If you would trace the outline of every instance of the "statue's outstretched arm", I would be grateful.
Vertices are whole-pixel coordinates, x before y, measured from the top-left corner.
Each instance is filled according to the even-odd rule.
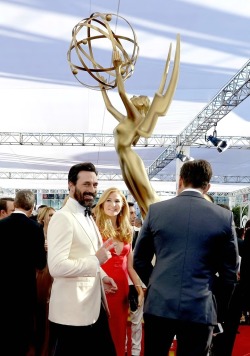
[[[127,95],[125,90],[124,81],[121,73],[122,63],[121,57],[119,52],[115,49],[113,52],[113,64],[115,68],[116,74],[116,78],[118,91],[122,101],[124,105],[127,112],[128,118],[134,119],[137,117],[138,113],[137,109],[135,107]]]
[[[173,68],[171,78],[165,93],[163,93],[166,83],[169,66],[171,54],[171,44],[170,46],[168,55],[164,71],[160,85],[158,90],[155,94],[148,112],[145,118],[140,126],[138,130],[139,135],[146,137],[150,137],[154,129],[157,122],[159,116],[164,116],[166,113],[170,105],[176,88],[179,75],[180,53],[180,37],[181,36],[177,35],[176,48]]]
[[[124,118],[124,117],[112,104],[107,94],[107,92],[105,88],[102,88],[101,90],[105,105],[107,109],[114,117],[118,122],[121,122]]]

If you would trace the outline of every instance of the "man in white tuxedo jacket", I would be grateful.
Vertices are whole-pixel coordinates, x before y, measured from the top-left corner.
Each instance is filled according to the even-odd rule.
[[[115,282],[105,274],[101,267],[110,257],[109,249],[114,246],[113,241],[108,241],[103,244],[97,227],[92,217],[89,213],[97,193],[98,180],[95,166],[88,162],[72,166],[68,175],[69,198],[64,206],[54,214],[49,224],[47,236],[48,244],[48,265],[50,273],[53,278],[49,308],[50,331],[55,342],[54,351],[54,356],[76,356],[85,354],[87,348],[91,350],[91,355],[116,355],[108,324],[108,317],[109,313],[105,293],[115,293],[117,288]]]

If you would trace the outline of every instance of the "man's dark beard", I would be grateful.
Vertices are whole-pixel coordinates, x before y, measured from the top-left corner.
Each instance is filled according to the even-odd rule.
[[[82,192],[76,187],[75,188],[74,197],[78,202],[81,206],[85,207],[89,206],[90,208],[93,205],[96,194],[89,192],[80,193]],[[85,196],[91,196],[94,198],[90,200],[89,198],[87,199],[85,199]]]

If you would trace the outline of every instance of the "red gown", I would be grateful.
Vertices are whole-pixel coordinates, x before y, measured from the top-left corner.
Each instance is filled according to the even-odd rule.
[[[109,319],[109,324],[111,332],[112,337],[115,345],[117,356],[124,356],[125,354],[126,332],[129,306],[128,301],[128,294],[129,290],[128,281],[127,260],[127,256],[129,253],[132,245],[128,243],[124,245],[122,250],[119,255],[116,254],[114,249],[110,250],[112,257],[106,263],[102,265],[103,270],[107,273],[107,275],[114,279],[118,287],[117,293],[111,294],[106,294],[111,316]]]

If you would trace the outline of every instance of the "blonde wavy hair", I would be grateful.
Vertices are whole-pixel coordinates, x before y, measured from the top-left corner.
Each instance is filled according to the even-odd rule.
[[[112,187],[103,192],[98,201],[96,205],[93,209],[93,214],[97,225],[104,241],[111,237],[125,243],[132,243],[132,229],[129,218],[129,207],[126,198],[122,192],[118,188]],[[111,220],[109,216],[105,214],[104,209],[104,204],[109,197],[113,193],[117,193],[121,196],[122,200],[122,208],[120,212],[117,216],[116,225],[117,223],[117,229],[114,229]]]
[[[55,209],[53,207],[45,206],[47,207],[40,208],[37,215],[37,220],[40,224],[44,225],[44,221],[46,216],[51,212],[49,211],[54,211],[55,213]]]

